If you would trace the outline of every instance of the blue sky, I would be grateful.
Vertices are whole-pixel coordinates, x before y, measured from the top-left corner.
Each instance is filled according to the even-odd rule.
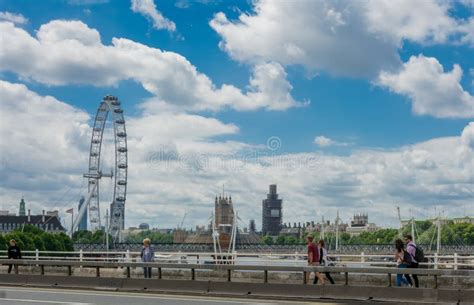
[[[174,188],[203,187],[208,190],[180,195],[163,181],[158,183],[157,193],[130,187],[131,203],[163,196],[165,202],[158,202],[130,218],[130,226],[159,208],[174,217],[183,212],[175,206],[183,200],[197,203],[189,225],[199,224],[208,211],[207,201],[225,183],[237,194],[241,193],[243,215],[250,217],[253,205],[259,205],[268,184],[278,182],[285,197],[305,208],[298,212],[288,209],[289,221],[312,220],[315,213],[334,215],[337,209],[346,207],[349,200],[355,203],[346,213],[346,218],[362,209],[375,214],[380,225],[388,218],[394,225],[393,211],[383,213],[381,207],[407,204],[406,209],[423,211],[427,205],[438,205],[449,215],[455,215],[447,208],[453,204],[465,207],[474,202],[472,159],[455,155],[457,169],[453,164],[438,165],[438,148],[417,148],[427,141],[461,141],[471,136],[474,105],[473,7],[471,2],[423,2],[418,9],[404,1],[350,2],[302,1],[293,8],[281,1],[141,1],[103,1],[95,0],[47,1],[0,1],[1,20],[36,40],[41,27],[49,24],[49,34],[60,35],[43,41],[42,50],[31,49],[30,68],[23,68],[10,47],[5,51],[0,78],[9,84],[23,84],[39,98],[51,96],[89,115],[89,120],[78,119],[81,125],[90,121],[102,96],[110,93],[119,96],[132,123],[128,136],[137,137],[135,155],[150,155],[150,147],[171,147],[181,154],[238,155],[240,150],[264,148],[269,137],[278,137],[282,146],[271,155],[292,158],[305,153],[326,160],[323,171],[336,171],[339,175],[329,182],[310,176],[318,173],[293,173],[298,176],[306,174],[307,186],[289,187],[299,181],[270,168],[250,173],[246,169],[235,178],[228,168],[222,176],[215,172],[174,172],[189,178],[173,181]],[[154,68],[153,63],[142,61],[143,67],[153,67],[143,73],[134,70],[133,63],[108,61],[98,53],[95,67],[88,66],[94,57],[85,59],[74,53],[68,61],[67,35],[74,35],[74,27],[84,38],[96,30],[101,40],[86,52],[111,48],[113,38],[123,38],[151,49],[156,49],[178,55],[189,63],[182,77],[194,81],[194,75],[188,74],[190,66],[209,79],[216,95],[202,94],[199,88],[208,90],[204,83],[179,95],[179,82],[169,86],[173,73]],[[353,158],[396,152],[403,156],[421,150],[424,164],[437,164],[420,171],[409,168],[406,174],[418,184],[420,194],[429,193],[426,203],[408,185],[392,186],[399,194],[356,193],[365,187],[364,170],[355,170],[350,167]],[[189,135],[151,133],[149,138],[138,134],[138,130],[163,128],[159,121],[167,114],[171,117],[181,114],[190,119],[203,119]],[[21,178],[2,175],[2,196],[9,204],[3,207],[13,209],[18,196],[27,194],[28,190]],[[44,186],[44,195],[31,197],[30,201],[38,207],[63,194],[33,169],[25,169],[25,175]],[[321,194],[330,192],[332,184],[343,184],[348,172],[355,177],[342,197],[336,193],[316,199],[315,207],[307,205]],[[81,166],[57,169],[72,180],[73,188],[78,188],[76,174]],[[235,97],[218,91],[226,84],[250,96]],[[78,150],[87,157],[87,133],[68,142],[80,142]],[[8,167],[36,159],[11,161],[7,156],[14,153],[13,148],[3,157]],[[74,75],[84,67],[84,72],[97,75],[97,82]],[[62,51],[64,59],[47,58],[48,49]],[[379,177],[374,173],[374,180],[389,185],[388,172]],[[459,78],[449,76],[456,65],[463,71]],[[408,162],[402,158],[388,167],[401,168]],[[393,16],[380,25],[379,11]],[[332,162],[342,162],[349,168],[331,167]],[[118,76],[107,82],[108,68]],[[299,192],[306,187],[315,188],[303,197]],[[142,119],[155,115],[152,127]],[[160,226],[162,220],[149,218],[144,220]],[[153,180],[163,173],[159,170],[147,178]],[[90,43],[77,38],[86,51]],[[438,182],[449,171],[449,182]],[[5,102],[3,117],[8,115],[9,106]],[[161,18],[175,27],[166,29]],[[42,58],[52,66],[42,67]],[[137,157],[137,169],[144,165]],[[397,13],[392,14],[391,5],[397,7]],[[145,88],[149,82],[158,89]],[[248,184],[255,186],[245,194]],[[465,173],[454,178],[450,173]],[[174,69],[170,62],[164,69]],[[299,19],[306,23],[301,29]],[[12,44],[8,37],[3,43]],[[259,85],[251,85],[253,78]],[[332,207],[324,213],[324,206]],[[16,137],[15,141],[29,140]],[[449,184],[453,189],[442,189]],[[6,27],[1,31],[14,31]],[[136,57],[130,62],[142,60]]]

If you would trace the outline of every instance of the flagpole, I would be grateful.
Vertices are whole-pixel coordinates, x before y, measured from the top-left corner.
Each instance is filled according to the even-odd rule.
[[[74,215],[74,211],[72,208],[71,219],[71,240],[73,237],[73,231]]]

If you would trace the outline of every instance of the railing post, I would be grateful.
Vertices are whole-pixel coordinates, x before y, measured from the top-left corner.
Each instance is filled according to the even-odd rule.
[[[227,271],[227,281],[230,282],[231,282],[231,271],[233,270],[229,269]]]
[[[361,252],[361,263],[364,263],[365,261],[365,256],[364,252]]]
[[[458,254],[456,253],[454,253],[454,270],[458,270]]]
[[[391,287],[392,285],[392,278],[391,273],[388,273],[388,287]]]
[[[195,269],[193,268],[191,268],[191,280],[193,280],[194,282],[195,278]]]
[[[81,263],[80,268],[81,272],[83,268],[82,262],[83,264],[83,249],[80,249],[79,252],[79,260]]]
[[[72,276],[72,269],[71,265],[68,265],[68,276]]]
[[[198,264],[199,266],[199,259],[200,257],[198,253],[196,256],[197,265]]]
[[[130,251],[131,250],[127,249],[126,254],[126,261],[129,262],[130,260]]]
[[[348,272],[345,272],[345,286],[348,286],[349,282]]]
[[[158,267],[158,279],[162,279],[162,268],[160,267]]]
[[[434,256],[434,269],[438,269],[438,253],[435,253]]]
[[[39,249],[35,249],[35,260],[38,261],[39,261]]]
[[[130,278],[131,277],[130,272],[130,268],[128,265],[126,268],[126,272],[127,278]]]
[[[96,268],[96,277],[100,277],[100,268],[98,265]]]
[[[438,287],[438,280],[437,282],[438,276],[436,275],[434,275],[434,289],[437,289]]]
[[[268,283],[268,270],[264,270],[264,283]]]

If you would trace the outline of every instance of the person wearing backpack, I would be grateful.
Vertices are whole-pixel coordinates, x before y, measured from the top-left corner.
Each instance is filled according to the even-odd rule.
[[[404,248],[404,244],[402,240],[398,238],[395,242],[395,249],[396,247],[395,257],[397,265],[397,268],[408,268],[411,262],[411,257],[408,253]],[[412,286],[412,282],[409,274],[400,274],[402,273],[396,275],[396,285],[398,286],[402,286],[402,284],[406,285],[410,287]]]
[[[416,269],[419,267],[419,263],[424,261],[424,255],[423,250],[414,243],[413,240],[412,236],[407,234],[404,238],[406,245],[407,252],[410,254],[412,261],[408,268],[412,268]],[[410,275],[412,276],[414,281],[415,287],[419,287],[419,283],[418,276],[415,274]]]

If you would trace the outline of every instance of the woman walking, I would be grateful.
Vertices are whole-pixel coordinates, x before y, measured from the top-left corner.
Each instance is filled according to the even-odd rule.
[[[309,235],[307,238],[308,262],[308,266],[318,266],[319,264],[319,254],[318,247],[317,245],[313,243],[313,236]],[[321,272],[315,272],[315,277],[320,279],[322,284],[324,284],[324,280],[320,273]],[[308,271],[306,274],[306,283],[310,284],[309,283],[309,277],[310,273]]]
[[[327,249],[325,248],[325,244],[324,240],[320,239],[318,243],[320,253],[319,258],[319,265],[324,266],[328,266],[329,264],[329,260],[327,256]],[[325,275],[331,284],[335,284],[335,283],[329,272],[324,272]],[[313,284],[317,284],[318,280],[318,277],[316,277],[315,276]]]
[[[410,256],[408,252],[404,249],[404,244],[402,240],[398,238],[395,242],[395,249],[396,247],[395,257],[398,269],[399,268],[408,268],[408,267],[410,263]],[[412,282],[409,274],[397,274],[396,281],[396,285],[398,286],[402,286],[402,284],[406,285],[410,287],[412,286]]]
[[[145,238],[143,241],[143,246],[140,257],[141,255],[142,262],[153,262],[154,260],[154,252],[152,247],[151,246],[151,242],[149,238]],[[150,267],[144,267],[144,277],[147,278],[151,278],[152,274],[152,268]]]

